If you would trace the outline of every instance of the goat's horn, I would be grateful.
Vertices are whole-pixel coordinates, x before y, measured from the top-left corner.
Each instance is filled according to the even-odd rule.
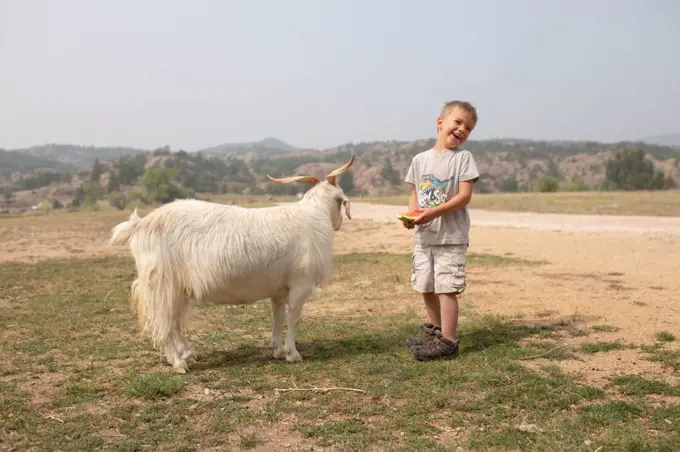
[[[335,185],[336,177],[344,173],[349,170],[349,169],[353,164],[355,160],[355,155],[352,155],[350,159],[346,164],[341,167],[336,169],[327,175],[325,178],[329,183]]]
[[[274,178],[269,175],[266,176],[272,181],[279,183],[305,182],[313,185],[318,183],[319,179],[313,176],[295,176],[280,178]]]

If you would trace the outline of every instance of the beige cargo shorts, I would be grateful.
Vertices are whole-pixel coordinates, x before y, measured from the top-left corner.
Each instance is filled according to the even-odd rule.
[[[466,274],[465,276],[467,244],[455,245],[428,245],[416,244],[412,257],[412,286],[415,291],[422,293],[463,293],[466,287]]]

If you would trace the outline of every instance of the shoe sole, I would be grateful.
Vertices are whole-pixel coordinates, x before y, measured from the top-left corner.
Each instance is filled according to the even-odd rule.
[[[443,360],[447,360],[456,359],[460,356],[460,352],[458,350],[454,353],[446,355],[434,356],[418,356],[415,352],[413,347],[410,347],[410,352],[415,359],[422,362],[426,361]]]

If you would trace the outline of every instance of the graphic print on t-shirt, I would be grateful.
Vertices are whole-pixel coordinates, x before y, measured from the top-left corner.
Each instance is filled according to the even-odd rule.
[[[440,181],[438,178],[431,174],[426,174],[422,176],[419,185],[419,191],[418,195],[419,205],[420,208],[432,208],[447,201],[447,190],[448,180]]]

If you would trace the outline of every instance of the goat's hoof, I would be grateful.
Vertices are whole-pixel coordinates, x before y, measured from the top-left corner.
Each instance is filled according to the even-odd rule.
[[[302,361],[302,358],[299,352],[295,351],[289,354],[286,354],[286,359],[287,363],[294,363],[300,361]]]
[[[181,361],[176,361],[173,365],[173,372],[180,374],[186,374],[188,370],[188,366],[186,362],[183,360]]]
[[[282,360],[282,359],[286,358],[286,354],[284,350],[282,348],[280,349],[275,349],[273,353],[273,357],[278,360]]]
[[[186,361],[188,361],[197,362],[198,360],[197,354],[192,350],[186,350],[182,355],[182,359]]]

